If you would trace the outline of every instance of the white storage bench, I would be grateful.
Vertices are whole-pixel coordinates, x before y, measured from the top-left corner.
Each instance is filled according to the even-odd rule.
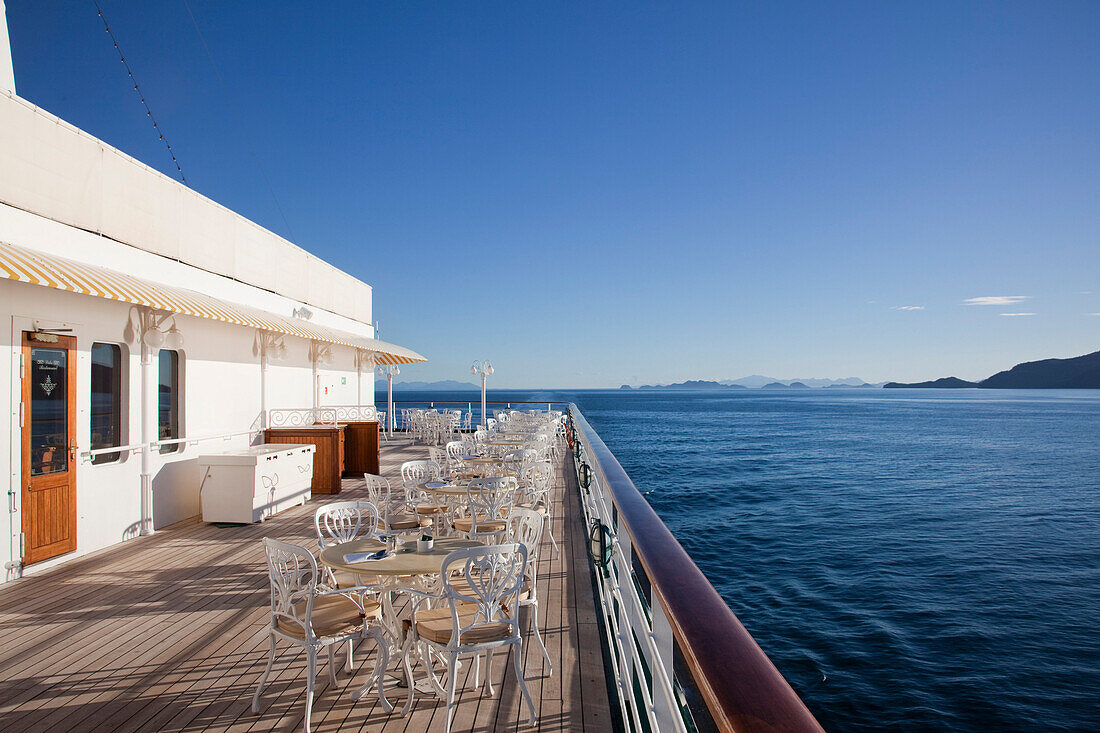
[[[311,498],[311,487],[315,446],[290,444],[263,444],[247,448],[199,456],[200,492],[203,522],[250,523],[261,521],[289,507],[303,504]]]

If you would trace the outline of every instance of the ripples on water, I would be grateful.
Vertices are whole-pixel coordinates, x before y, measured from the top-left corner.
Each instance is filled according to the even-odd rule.
[[[607,392],[539,393],[538,399],[574,400],[649,500],[785,676],[828,730],[1100,730],[1100,452],[1100,392],[914,391],[830,392],[652,393]]]

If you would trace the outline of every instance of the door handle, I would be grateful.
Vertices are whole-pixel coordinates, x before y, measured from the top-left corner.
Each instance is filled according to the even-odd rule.
[[[74,438],[71,442],[68,449],[70,454],[70,459],[75,461],[76,455],[76,451],[79,449],[76,442]]]

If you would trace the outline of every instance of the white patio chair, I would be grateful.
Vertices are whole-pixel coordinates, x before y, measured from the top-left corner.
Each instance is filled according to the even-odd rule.
[[[388,479],[379,475],[369,474],[364,474],[364,478],[368,499],[379,511],[379,532],[384,532],[388,534],[415,532],[419,529],[420,524],[417,516],[407,511],[404,492],[399,494],[392,491]]]
[[[551,497],[552,481],[552,467],[549,462],[541,461],[533,464],[526,468],[520,478],[519,485],[523,496],[517,503],[517,508],[531,509],[539,513],[544,518],[545,530],[551,541],[556,557],[560,556],[560,551],[552,531],[553,506]]]
[[[495,695],[492,685],[492,662],[495,651],[502,647],[511,647],[517,680],[527,706],[530,725],[536,725],[537,715],[523,675],[522,662],[522,637],[518,621],[519,596],[524,588],[528,551],[524,544],[509,544],[457,550],[449,554],[441,564],[443,606],[423,610],[413,605],[405,651],[406,659],[414,647],[418,647],[433,687],[446,698],[447,709],[444,733],[450,733],[455,697],[457,664],[459,656],[487,654],[486,686],[491,697]],[[446,690],[438,682],[430,663],[429,649],[443,656],[447,663]],[[461,589],[455,586],[461,580]]]
[[[476,455],[477,451],[477,446],[472,441],[452,441],[447,444],[446,449],[448,468],[452,474],[459,474],[468,470],[468,466],[465,460],[462,459],[467,456]]]
[[[420,518],[434,518],[446,512],[449,508],[444,504],[439,502],[429,493],[419,488],[420,483],[441,480],[441,467],[437,462],[429,460],[405,461],[401,466],[400,472],[406,499],[406,507]]]
[[[261,695],[273,668],[278,639],[303,648],[307,655],[306,709],[304,719],[304,731],[309,732],[318,654],[322,649],[327,650],[330,684],[336,686],[334,646],[348,642],[347,672],[352,668],[351,648],[355,641],[369,637],[375,640],[379,654],[373,678],[382,708],[388,712],[394,708],[385,697],[384,684],[389,655],[388,643],[380,626],[381,606],[377,601],[360,598],[356,601],[346,592],[329,589],[320,581],[317,562],[307,548],[268,538],[263,539],[269,574],[271,613],[269,635],[269,660],[252,699],[252,711],[258,714]]]
[[[541,636],[538,619],[537,576],[538,554],[541,547],[541,540],[544,523],[544,516],[535,510],[522,508],[515,508],[512,513],[509,524],[508,542],[520,543],[526,547],[528,552],[528,560],[524,575],[524,587],[520,593],[518,602],[520,607],[529,607],[531,615],[531,627],[543,654],[549,675],[553,675],[553,665]]]
[[[488,543],[501,540],[507,533],[508,521],[515,502],[515,496],[518,485],[514,476],[473,479],[467,487],[467,515],[453,519],[453,528],[471,539]]]
[[[510,476],[517,477],[521,476],[524,470],[540,459],[538,450],[527,448],[519,448],[507,452],[502,456],[503,464],[504,474]]]
[[[368,501],[353,500],[331,503],[317,508],[315,512],[315,528],[318,546],[321,551],[331,546],[363,537],[371,537],[376,535],[380,522],[379,512],[376,505]],[[377,576],[364,576],[343,571],[324,568],[325,581],[334,588],[345,589],[378,582]]]

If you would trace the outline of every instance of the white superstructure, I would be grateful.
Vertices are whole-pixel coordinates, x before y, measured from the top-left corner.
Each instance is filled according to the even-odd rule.
[[[0,465],[9,477],[10,542],[0,541],[0,558],[8,580],[200,514],[198,455],[248,447],[258,441],[268,410],[340,405],[373,405],[374,364],[423,361],[415,352],[373,340],[371,287],[289,242],[15,95],[6,36],[0,37],[0,311],[8,358],[0,359],[0,383],[9,387],[0,399],[7,450],[0,451]]]

